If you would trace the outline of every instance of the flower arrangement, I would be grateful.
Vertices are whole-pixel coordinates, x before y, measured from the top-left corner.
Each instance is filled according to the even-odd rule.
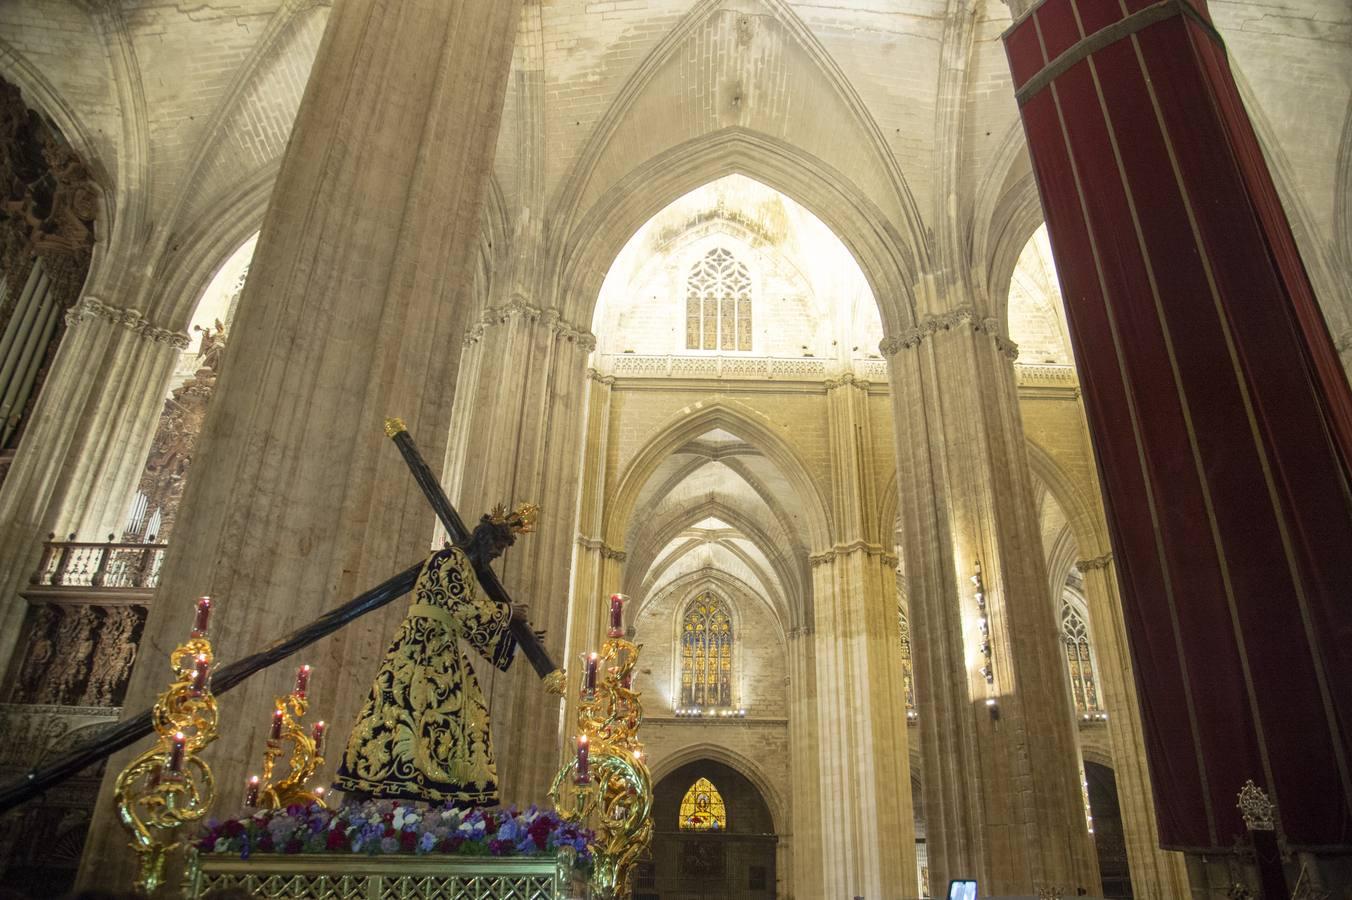
[[[208,822],[196,844],[199,853],[236,854],[245,860],[255,853],[447,854],[473,856],[553,855],[563,850],[572,851],[575,867],[589,866],[592,833],[560,818],[556,812],[532,807],[522,812],[513,807],[490,809],[463,809],[402,801],[374,800],[329,810],[317,804],[259,811],[248,817]]]

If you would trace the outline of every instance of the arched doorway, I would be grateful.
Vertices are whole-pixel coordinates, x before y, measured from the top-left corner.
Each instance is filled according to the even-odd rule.
[[[1093,822],[1093,837],[1099,862],[1104,895],[1109,900],[1131,900],[1133,893],[1128,865],[1120,807],[1113,770],[1101,764],[1085,761],[1084,765],[1090,809]]]
[[[769,807],[754,784],[730,766],[704,758],[679,767],[657,783],[654,790],[652,859],[639,869],[634,900],[660,900],[667,897],[683,900],[767,900],[776,896],[775,852],[778,840]]]

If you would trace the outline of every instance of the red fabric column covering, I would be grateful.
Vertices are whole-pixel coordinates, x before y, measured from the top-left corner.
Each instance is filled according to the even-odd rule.
[[[1243,830],[1234,797],[1249,777],[1273,794],[1287,839],[1298,847],[1352,845],[1348,776],[1352,629],[1352,505],[1346,480],[1352,401],[1278,203],[1257,147],[1212,31],[1176,5],[1175,15],[1110,43],[1066,69],[1023,103],[1022,113],[1058,268],[1104,491],[1142,707],[1163,845],[1180,849],[1227,849]],[[1154,3],[1048,0],[1005,35],[1016,88],[1087,36]]]

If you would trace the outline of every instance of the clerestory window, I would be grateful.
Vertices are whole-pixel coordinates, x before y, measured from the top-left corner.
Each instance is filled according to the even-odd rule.
[[[751,294],[751,280],[747,267],[724,248],[714,248],[692,266],[687,282],[687,326],[686,349],[694,350],[752,351]]]
[[[1077,712],[1082,714],[1098,712],[1102,710],[1097,689],[1087,623],[1085,617],[1073,602],[1063,602],[1061,613],[1061,629],[1073,696]]]

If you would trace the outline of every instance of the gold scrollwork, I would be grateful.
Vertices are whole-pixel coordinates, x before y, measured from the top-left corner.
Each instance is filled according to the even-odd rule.
[[[637,734],[643,715],[640,694],[629,687],[641,647],[621,638],[611,638],[602,647],[600,659],[605,665],[605,676],[593,693],[584,693],[578,714],[579,732],[588,738],[590,776],[579,784],[577,759],[570,759],[554,777],[548,799],[564,819],[589,825],[595,831],[593,887],[599,897],[611,898],[628,894],[634,864],[647,853],[651,842],[653,792],[651,778]]]
[[[169,854],[179,847],[178,832],[181,826],[202,820],[214,798],[214,779],[210,768],[199,753],[217,737],[217,707],[206,677],[212,663],[212,648],[206,637],[194,637],[174,650],[169,657],[176,679],[158,699],[151,715],[159,739],[156,745],[134,758],[119,774],[115,787],[119,819],[132,837],[132,845],[139,858],[136,888],[149,896],[164,884],[164,868]]]
[[[314,738],[306,734],[300,724],[308,709],[308,702],[304,695],[295,692],[275,699],[275,715],[281,720],[280,737],[268,739],[264,752],[263,769],[257,805],[262,808],[283,809],[293,805],[308,806],[315,804],[326,806],[321,794],[309,788],[309,781],[323,765],[325,761]],[[283,744],[291,744],[288,773],[285,778],[274,781],[273,776],[277,760],[283,753]]]

